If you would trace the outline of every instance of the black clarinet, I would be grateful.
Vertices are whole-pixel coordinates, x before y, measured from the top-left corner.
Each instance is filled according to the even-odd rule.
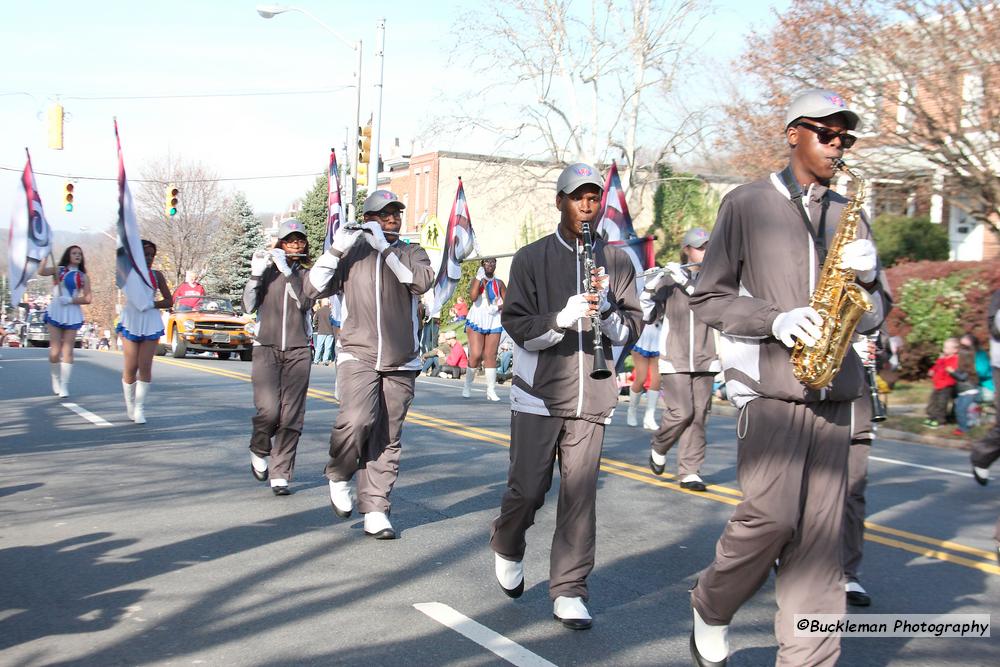
[[[879,396],[877,379],[876,362],[876,354],[867,354],[865,363],[864,363],[871,404],[872,413],[871,422],[881,422],[886,420],[887,416],[885,407]],[[871,342],[872,338],[866,337]]]
[[[600,326],[600,313],[591,316],[591,322],[593,333],[593,349],[594,361],[590,377],[594,379],[607,379],[613,374],[607,365]],[[589,222],[582,222],[582,229],[583,243],[584,247],[585,291],[591,294],[595,294],[592,283],[592,270],[597,268],[594,260],[591,231]]]

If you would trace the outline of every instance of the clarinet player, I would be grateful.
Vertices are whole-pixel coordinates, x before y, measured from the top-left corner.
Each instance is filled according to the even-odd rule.
[[[558,178],[555,204],[561,219],[555,232],[519,250],[513,260],[501,323],[515,344],[514,376],[511,391],[511,441],[508,480],[499,515],[492,524],[491,547],[495,555],[495,575],[505,594],[516,599],[525,587],[525,536],[551,485],[554,463],[558,457],[561,479],[549,571],[549,590],[554,617],[569,629],[589,629],[592,619],[586,605],[588,599],[587,578],[595,563],[597,479],[605,425],[610,422],[619,391],[611,373],[604,379],[592,379],[598,346],[610,357],[610,345],[626,345],[637,340],[641,316],[635,288],[635,271],[626,253],[599,240],[593,244],[594,267],[585,290],[584,223],[592,224],[599,211],[603,180],[592,166],[578,163],[568,166]]]

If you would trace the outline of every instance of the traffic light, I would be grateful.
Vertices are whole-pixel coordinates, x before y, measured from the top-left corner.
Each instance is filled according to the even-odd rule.
[[[72,212],[74,208],[73,202],[74,200],[74,186],[72,182],[66,182],[64,185],[64,191],[63,196],[64,208],[66,212]]]
[[[368,178],[368,166],[370,155],[372,132],[372,124],[370,120],[363,128],[359,128],[358,150],[357,163],[357,183],[359,187],[363,187],[367,186]]]
[[[179,189],[174,185],[169,185],[166,191],[165,204],[165,211],[168,217],[172,217],[176,215],[178,211],[179,193]]]

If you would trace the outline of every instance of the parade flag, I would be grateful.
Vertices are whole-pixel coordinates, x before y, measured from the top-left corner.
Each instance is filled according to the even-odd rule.
[[[8,284],[10,289],[12,305],[17,306],[20,302],[28,282],[35,274],[42,260],[52,252],[52,234],[44,214],[31,163],[30,154],[26,148],[27,161],[19,185],[24,199],[15,194],[15,205],[10,224],[8,244]]]
[[[151,304],[155,295],[155,289],[149,268],[146,263],[143,251],[131,193],[127,182],[117,121],[115,118],[114,125],[118,157],[119,208],[117,222],[116,285],[125,292],[128,302],[139,307],[145,304]]]
[[[610,242],[628,240],[637,236],[629,213],[624,191],[622,187],[616,164],[613,160],[607,175],[601,200],[601,212],[596,232]]]
[[[439,315],[443,306],[452,296],[461,276],[461,262],[471,255],[476,246],[476,238],[472,226],[462,182],[460,177],[458,187],[445,233],[441,264],[434,286],[434,297],[429,316],[434,317]]]
[[[344,212],[342,204],[339,172],[335,150],[331,148],[328,171],[328,216],[323,251],[328,250],[333,241],[333,237],[338,228],[344,224]]]
[[[635,237],[625,240],[608,242],[608,245],[622,248],[631,259],[636,270],[637,274],[653,267],[655,261],[654,236],[646,236],[644,237]],[[637,287],[642,288],[638,280]]]

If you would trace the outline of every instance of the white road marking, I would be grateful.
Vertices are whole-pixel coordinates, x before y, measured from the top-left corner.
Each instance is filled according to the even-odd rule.
[[[961,472],[937,467],[911,463],[894,459],[871,456],[868,459],[886,463],[890,463],[922,469],[970,478],[974,476],[970,472]]]
[[[72,402],[63,402],[62,405],[95,425],[102,426],[113,426],[113,424],[105,420],[99,416],[87,410]]]
[[[518,667],[556,667],[556,665],[533,653],[522,646],[463,615],[444,603],[431,602],[429,603],[417,603],[412,606],[424,614],[485,648],[506,661]]]

